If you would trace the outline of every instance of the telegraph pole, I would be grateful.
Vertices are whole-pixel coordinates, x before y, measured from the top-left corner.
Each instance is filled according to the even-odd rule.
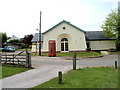
[[[41,56],[41,16],[42,12],[40,10],[40,17],[39,30],[39,56]]]

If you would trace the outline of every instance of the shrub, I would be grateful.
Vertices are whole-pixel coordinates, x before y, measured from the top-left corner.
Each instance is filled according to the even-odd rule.
[[[112,48],[111,49],[110,47],[109,52],[116,52],[116,49]]]
[[[22,43],[21,44],[22,48],[25,49],[23,48],[28,48],[30,46],[28,44]]]
[[[86,48],[86,51],[91,51],[91,48]]]

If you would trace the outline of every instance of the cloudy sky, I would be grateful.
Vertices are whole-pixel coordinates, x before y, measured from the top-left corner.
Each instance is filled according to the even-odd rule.
[[[63,20],[69,21],[72,24],[84,30],[85,31],[98,31],[102,30],[100,27],[100,26],[103,22],[108,14],[118,6],[118,1],[120,0],[0,0],[0,32],[6,32],[8,36],[16,35],[19,39],[20,38],[24,37],[24,35],[33,34],[38,32],[39,31],[35,30],[39,28],[39,14],[41,10],[42,12],[42,33],[50,28]]]

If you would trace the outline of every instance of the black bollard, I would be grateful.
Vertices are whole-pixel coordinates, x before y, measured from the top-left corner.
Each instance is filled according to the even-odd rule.
[[[60,70],[58,73],[58,83],[61,84],[62,84],[62,72]]]
[[[117,69],[117,61],[115,61],[115,69]]]
[[[76,70],[76,52],[73,52],[73,70]]]

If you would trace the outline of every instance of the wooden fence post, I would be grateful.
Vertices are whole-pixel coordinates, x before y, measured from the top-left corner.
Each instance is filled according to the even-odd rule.
[[[13,65],[14,63],[14,53],[13,55]]]
[[[73,52],[73,70],[76,70],[76,52]]]
[[[26,50],[26,66],[27,68],[31,68],[31,53]]]
[[[31,68],[31,53],[29,51],[29,56],[28,63],[28,67]]]
[[[58,73],[58,83],[61,84],[62,84],[62,72],[60,70]]]
[[[7,63],[7,54],[5,54],[6,58],[4,59],[6,59],[5,64]],[[10,63],[11,63],[11,62],[10,61]]]

